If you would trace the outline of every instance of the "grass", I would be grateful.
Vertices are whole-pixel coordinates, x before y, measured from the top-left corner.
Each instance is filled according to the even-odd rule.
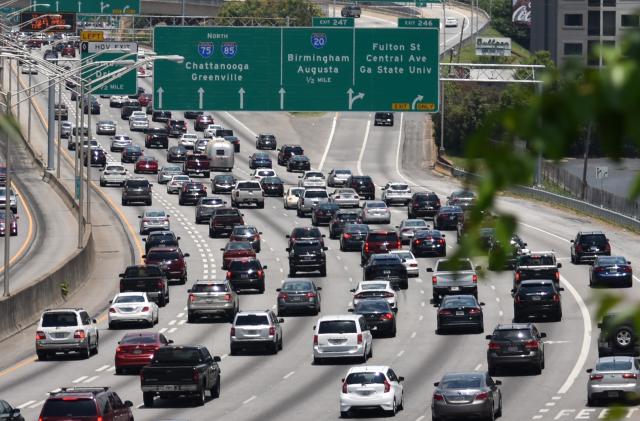
[[[522,58],[530,57],[530,53],[528,50],[512,40],[512,55],[509,57],[489,57],[477,56],[475,53],[475,45],[473,44],[472,38],[463,42],[460,58],[458,58],[455,54],[452,61],[450,53],[444,57],[443,62],[477,63],[515,64],[520,63]],[[479,34],[479,36],[486,37],[504,37],[504,35],[499,32],[490,25],[487,25]],[[457,47],[455,51],[457,54]]]

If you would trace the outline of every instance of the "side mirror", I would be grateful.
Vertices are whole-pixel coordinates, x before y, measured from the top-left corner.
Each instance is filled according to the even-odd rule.
[[[350,289],[349,291],[353,293],[357,290],[355,289]]]
[[[226,249],[224,248],[220,248],[221,251],[224,251]]]
[[[179,240],[182,238],[179,236],[175,239]]]
[[[133,403],[131,401],[127,400],[124,403],[124,405],[127,407],[132,407],[133,405]]]
[[[260,235],[264,234],[262,232],[258,232],[259,236]],[[225,201],[225,203],[226,203],[226,202]]]
[[[557,266],[557,268],[562,268],[562,263],[558,263]]]
[[[279,319],[278,320],[279,323],[283,323],[286,321],[282,318],[281,318]]]
[[[266,265],[261,268],[264,270],[268,269],[268,266]]]
[[[280,288],[276,288],[277,293],[278,292],[282,291],[282,289]]]
[[[440,386],[439,385],[439,382],[435,382],[432,384],[436,387]]]
[[[476,266],[475,269],[477,271],[479,271],[483,268],[480,266]]]
[[[352,313],[353,312],[356,310],[353,308],[348,308],[348,310],[347,311]]]
[[[187,292],[187,293],[191,293],[192,291],[192,289],[188,289]]]
[[[185,258],[190,257],[190,253],[184,253],[183,256]]]
[[[492,339],[492,335],[486,335],[485,337],[487,340],[491,340]]]
[[[322,290],[322,287],[316,287],[317,292],[318,291]]]
[[[626,262],[628,263],[626,264],[631,265],[631,262],[629,261]]]
[[[92,323],[97,324],[98,323],[96,319],[92,319]]]
[[[400,226],[398,225],[396,225],[395,228],[400,228]]]
[[[218,356],[214,356],[213,358],[213,362],[217,362],[215,363],[221,362],[221,358]]]
[[[427,268],[426,271],[429,272],[433,272],[433,268]]]
[[[326,238],[326,235],[324,234],[322,234],[322,238]]]
[[[485,306],[485,303],[483,302],[478,303],[481,305],[479,306]]]
[[[118,276],[122,278],[123,277],[126,275],[124,273],[120,273]]]
[[[590,368],[586,370],[586,373],[591,373],[594,371],[592,370],[594,369]]]
[[[561,287],[557,289],[559,290],[557,291],[560,291],[561,292],[565,290],[565,289]]]
[[[502,381],[500,380],[496,380],[495,383],[497,386],[501,386],[502,385]]]
[[[524,244],[523,242],[523,246],[526,247],[529,245],[525,242]]]
[[[174,340],[168,340],[168,344],[173,344],[174,342]]]
[[[509,291],[513,294],[516,292],[516,288],[513,288]]]
[[[327,247],[323,247],[323,250],[326,251],[330,248]]]
[[[399,382],[402,382],[406,379],[402,376],[399,376],[398,379]]]
[[[547,336],[547,334],[543,332],[541,334],[540,332],[540,337],[542,338],[546,338]]]
[[[143,217],[140,215],[138,215],[138,218],[140,219]]]
[[[441,234],[441,235],[444,239],[446,236],[445,234]]]
[[[575,243],[575,240],[570,240],[571,243]]]
[[[287,252],[290,252],[291,249],[288,247],[285,249]]]
[[[602,325],[602,323],[598,323],[597,326],[598,328],[602,328],[603,323]]]
[[[144,255],[140,256],[144,259],[147,259],[145,258],[147,257],[145,253]]]
[[[113,302],[113,300],[109,300],[109,304],[112,304]]]

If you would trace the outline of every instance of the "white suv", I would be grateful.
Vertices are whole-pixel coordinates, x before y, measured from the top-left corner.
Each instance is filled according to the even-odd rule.
[[[264,310],[266,311],[244,312],[237,312],[232,324],[230,334],[230,355],[237,355],[238,351],[243,348],[256,347],[266,347],[271,354],[276,354],[283,346],[283,335],[281,323],[284,323],[284,319],[278,319],[272,310]]]
[[[350,368],[345,378],[342,379],[342,387],[340,395],[340,410],[342,418],[347,418],[355,409],[377,407],[387,412],[389,415],[394,416],[398,410],[403,409],[403,386],[401,383],[405,379],[401,376],[397,376],[395,372],[388,366],[363,366]]]
[[[91,318],[85,309],[78,308],[48,309],[44,311],[38,323],[36,335],[36,352],[39,360],[44,360],[58,352],[79,352],[83,358],[89,358],[92,353],[98,354],[99,338],[96,320]]]
[[[308,213],[312,212],[313,208],[323,203],[329,203],[329,197],[325,189],[320,189],[314,188],[312,189],[307,189],[303,192],[298,201],[297,216],[302,217]]]
[[[342,315],[324,316],[320,318],[314,327],[313,350],[313,358],[314,364],[320,364],[327,359],[332,358],[358,358],[364,363],[373,355],[373,340],[371,332],[363,316],[355,314],[353,315]]]

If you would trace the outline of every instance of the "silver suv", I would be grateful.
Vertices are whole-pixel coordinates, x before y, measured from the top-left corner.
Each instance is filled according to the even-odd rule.
[[[314,188],[306,189],[300,197],[298,201],[297,216],[302,217],[308,213],[312,212],[313,208],[318,205],[329,202],[329,197],[327,191],[324,189]]]
[[[44,311],[38,323],[36,335],[36,352],[39,360],[44,360],[58,352],[79,352],[83,358],[89,358],[92,353],[98,354],[99,338],[96,320],[91,318],[85,309],[79,308],[48,309]]]
[[[198,280],[187,292],[189,293],[187,302],[188,318],[189,323],[194,322],[198,316],[211,315],[222,315],[228,317],[232,322],[239,308],[239,299],[237,294],[233,289],[228,281],[214,281]]]
[[[238,312],[233,321],[230,333],[230,355],[237,355],[240,349],[258,346],[265,347],[270,353],[275,354],[283,348],[283,335],[281,325],[285,319],[278,319],[272,310],[266,310],[264,311]]]

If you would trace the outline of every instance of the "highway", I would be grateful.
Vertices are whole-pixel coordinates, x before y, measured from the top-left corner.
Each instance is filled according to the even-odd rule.
[[[188,253],[189,283],[171,287],[171,302],[161,311],[158,329],[179,344],[205,344],[213,354],[222,356],[222,396],[201,408],[157,399],[152,409],[143,407],[138,375],[115,375],[113,361],[115,345],[125,332],[107,330],[104,316],[100,318],[100,353],[88,360],[64,358],[44,362],[28,361],[0,372],[0,395],[22,410],[26,419],[36,419],[47,393],[62,386],[112,386],[123,399],[133,400],[135,420],[251,420],[302,419],[333,420],[339,417],[338,396],[341,380],[351,364],[312,365],[312,330],[316,317],[285,317],[283,353],[268,356],[256,354],[229,357],[229,325],[225,322],[186,323],[186,290],[195,279],[222,277],[220,248],[227,242],[223,239],[208,239],[206,225],[195,225],[193,207],[179,206],[175,195],[168,196],[153,175],[146,176],[154,183],[154,207],[162,207],[171,214],[172,228],[181,239],[181,249]],[[604,408],[586,408],[585,370],[597,357],[593,296],[588,286],[588,267],[569,263],[569,240],[581,229],[600,229],[608,233],[614,253],[624,254],[638,268],[637,236],[620,229],[564,211],[510,197],[500,197],[499,207],[520,217],[519,231],[531,250],[555,250],[561,263],[564,319],[559,323],[536,323],[547,336],[545,369],[540,377],[518,373],[501,377],[505,420],[598,419]],[[301,143],[314,166],[326,172],[333,168],[346,167],[357,173],[371,175],[378,187],[391,180],[408,182],[414,190],[434,190],[442,199],[459,186],[456,181],[424,170],[424,114],[396,114],[396,123],[392,128],[374,127],[372,113],[292,115],[281,113],[213,113],[213,119],[234,130],[241,140],[241,152],[237,154],[234,174],[240,178],[248,177],[248,156],[253,152],[256,133],[273,132],[280,143]],[[394,339],[375,339],[373,357],[368,364],[388,364],[405,379],[405,409],[398,414],[399,419],[420,421],[428,418],[433,384],[447,371],[485,370],[487,342],[483,334],[435,335],[435,310],[429,302],[431,290],[426,270],[436,259],[420,258],[420,277],[411,279],[409,290],[399,291],[398,334]],[[262,263],[267,265],[267,288],[264,294],[242,294],[240,306],[243,310],[271,308],[275,303],[276,289],[287,276],[286,237],[293,227],[310,225],[309,219],[297,218],[293,212],[283,209],[281,198],[267,198],[264,210],[244,209],[245,219],[263,232]],[[328,276],[314,279],[322,288],[322,314],[345,313],[351,297],[350,290],[362,277],[358,253],[339,252],[335,240],[327,240]],[[486,334],[497,324],[512,321],[511,272],[489,272],[479,285],[479,299],[486,303],[484,317]],[[136,223],[145,206],[119,207],[140,246]],[[117,109],[111,109],[103,99],[100,119],[113,119],[123,131],[129,132]],[[405,208],[397,207],[392,210],[392,228],[407,216]],[[297,177],[276,166],[276,170],[287,185],[297,184]],[[102,188],[111,203],[120,203],[119,188]],[[623,290],[629,302],[640,299],[638,278],[632,290]],[[144,152],[165,163],[165,150],[148,150]],[[117,289],[117,278],[105,286],[105,295]],[[455,244],[455,232],[446,232],[450,248]],[[143,146],[143,134],[132,133],[135,143]],[[637,417],[638,406],[629,409],[628,419]],[[108,137],[98,136],[100,142],[108,152]],[[150,80],[139,80],[147,92],[151,90]],[[0,353],[12,344],[0,344]],[[486,264],[478,257],[476,264]]]

